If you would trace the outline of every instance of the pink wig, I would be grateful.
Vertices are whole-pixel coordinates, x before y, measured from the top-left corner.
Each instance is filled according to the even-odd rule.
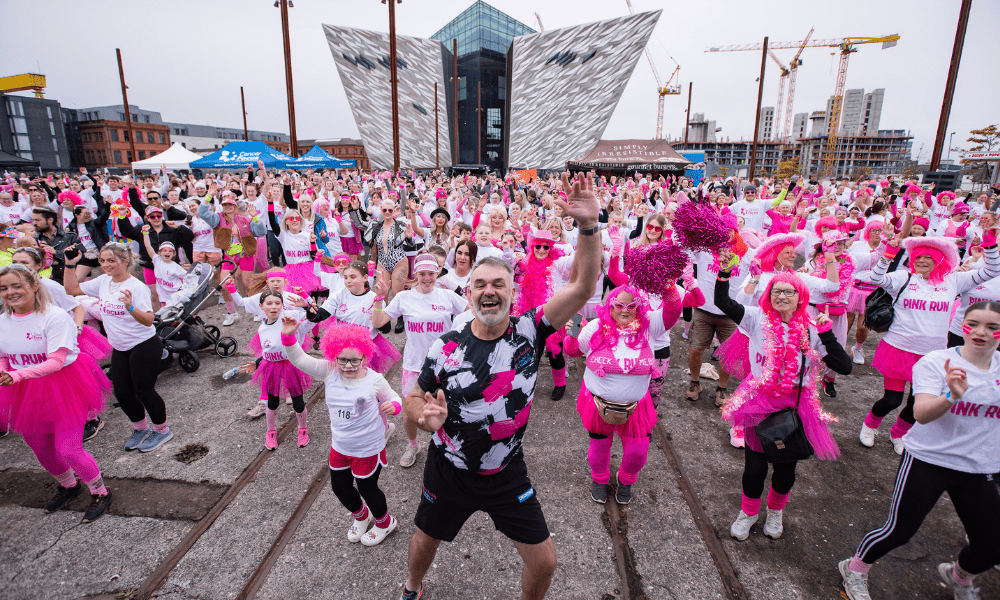
[[[787,246],[797,247],[805,239],[805,235],[800,233],[786,233],[771,236],[765,239],[757,249],[755,257],[759,260],[761,269],[765,272],[774,271],[774,265],[780,252]]]
[[[779,282],[791,284],[798,292],[798,305],[796,309],[796,315],[800,313],[804,314],[808,320],[807,308],[809,304],[810,295],[809,290],[801,278],[791,272],[783,272],[775,275],[768,283],[764,292],[758,301],[759,305],[767,315],[776,312],[771,303],[771,291],[774,285]]]
[[[327,209],[329,209],[329,201],[324,198],[320,198],[313,203],[313,211],[318,214]]]
[[[821,227],[828,227],[832,229],[838,229],[838,223],[835,217],[828,217],[830,216],[821,218],[817,221],[815,225],[814,230],[817,236],[822,237]]]
[[[941,283],[948,274],[958,265],[960,260],[956,244],[950,238],[932,237],[910,237],[903,240],[903,245],[909,255],[910,261],[910,272],[914,273],[914,263],[916,258],[925,255],[931,256],[935,262],[935,266],[929,277],[931,283],[935,285]]]
[[[74,206],[81,206],[84,202],[83,200],[77,193],[70,190],[66,190],[58,194],[58,199],[60,203],[68,198]]]
[[[890,185],[890,181],[886,179],[879,181],[879,183],[880,187],[885,188],[886,188]]]
[[[884,221],[877,219],[872,219],[868,221],[865,227],[863,237],[864,241],[868,241],[870,234],[872,230],[877,230],[881,231],[884,225]]]
[[[521,287],[517,295],[513,309],[513,314],[517,316],[542,305],[551,297],[552,266],[555,260],[563,256],[563,252],[556,247],[555,242],[547,231],[539,230],[540,237],[529,236],[529,246],[527,250],[527,257],[522,263],[524,270],[524,275],[520,283]],[[536,240],[550,245],[549,255],[543,260],[537,259],[533,247]],[[548,234],[548,239],[544,236]]]
[[[614,289],[609,293],[605,301],[597,309],[599,324],[590,342],[590,352],[594,352],[604,347],[613,348],[617,346],[619,339],[619,330],[616,322],[611,313],[611,301],[624,293],[630,293],[639,304],[636,312],[640,327],[632,334],[626,344],[633,349],[640,349],[646,341],[649,324],[648,313],[650,306],[646,295],[631,285],[625,284]]]
[[[954,192],[946,190],[938,194],[938,198],[939,202],[946,200],[953,200],[957,197]]]
[[[327,360],[334,362],[341,351],[347,348],[353,348],[368,359],[376,352],[376,347],[371,338],[369,329],[352,323],[339,323],[327,328],[320,345],[322,351]]]
[[[907,195],[912,192],[915,192],[919,194],[922,190],[920,186],[911,183],[907,185],[905,193]]]

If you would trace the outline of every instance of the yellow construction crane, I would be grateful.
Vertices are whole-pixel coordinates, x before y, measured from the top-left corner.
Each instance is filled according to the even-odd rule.
[[[680,65],[671,57],[675,65],[675,69],[665,84],[663,83],[661,78],[646,44],[645,54],[650,65],[657,83],[658,101],[658,109],[655,139],[662,139],[664,104],[664,97],[668,95],[681,95],[681,88],[679,78]],[[636,14],[630,0],[626,0],[626,2],[631,14]]]
[[[36,98],[44,98],[44,89],[46,86],[46,79],[44,75],[30,73],[4,77],[0,77],[0,93],[7,93],[23,91],[33,91]]]
[[[769,49],[782,49],[799,48],[799,52],[806,47],[840,47],[840,59],[837,79],[827,126],[828,130],[827,144],[825,149],[822,176],[833,176],[833,166],[836,158],[837,134],[839,128],[848,63],[850,54],[857,51],[856,46],[862,44],[881,43],[883,49],[894,47],[901,36],[895,34],[881,37],[850,37],[809,41],[805,40],[789,42],[778,42],[768,45]],[[707,48],[704,52],[722,52],[762,50],[763,44],[734,45]]]
[[[778,136],[778,129],[777,125],[781,120],[783,98],[787,79],[792,71],[782,63],[773,52],[769,48],[768,53],[777,65],[781,71],[779,82],[779,87],[778,98],[775,109],[774,121],[775,125],[774,130],[776,139]]]

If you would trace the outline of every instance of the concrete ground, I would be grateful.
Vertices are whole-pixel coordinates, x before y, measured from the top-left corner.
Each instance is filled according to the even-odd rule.
[[[115,498],[111,513],[88,525],[78,523],[87,499],[79,498],[57,514],[47,515],[40,509],[55,487],[18,435],[0,439],[0,579],[3,599],[132,597],[158,566],[166,575],[156,595],[175,599],[274,598],[396,599],[406,575],[406,556],[418,499],[425,450],[411,470],[397,466],[406,443],[401,428],[388,446],[390,464],[379,480],[400,527],[378,547],[368,548],[345,541],[351,518],[329,489],[326,465],[330,435],[322,394],[316,389],[306,397],[317,401],[310,415],[311,444],[299,449],[292,434],[273,454],[263,451],[264,422],[244,416],[260,393],[245,375],[224,382],[221,374],[247,357],[245,346],[256,327],[245,314],[227,333],[241,341],[238,358],[222,359],[203,351],[201,369],[190,375],[175,366],[161,375],[157,388],[166,400],[174,440],[149,455],[121,451],[130,427],[120,409],[108,408],[105,429],[85,446],[99,462]],[[840,599],[837,561],[851,555],[863,535],[884,522],[898,461],[888,440],[888,421],[872,450],[861,447],[856,438],[865,412],[881,393],[881,379],[866,365],[840,382],[838,399],[822,397],[825,407],[841,419],[832,428],[843,453],[836,462],[802,462],[785,514],[785,533],[778,541],[764,537],[758,525],[745,543],[731,539],[728,527],[738,512],[743,452],[728,446],[728,429],[719,419],[709,384],[698,403],[686,401],[686,348],[679,325],[674,331],[672,362],[659,410],[664,432],[656,433],[629,507],[600,506],[589,500],[588,438],[574,410],[579,377],[570,367],[568,393],[560,403],[550,401],[551,374],[544,362],[524,446],[527,463],[560,556],[549,599]],[[454,543],[443,544],[426,579],[426,598],[518,598],[521,562],[511,543],[494,529],[488,517],[479,513],[470,520]],[[912,541],[880,561],[870,575],[873,598],[949,599],[936,572],[938,562],[953,560],[965,534],[947,498],[943,498]],[[998,574],[992,570],[978,579],[984,597],[1000,597]],[[208,454],[188,464],[174,459],[190,443],[205,446]],[[222,310],[214,306],[202,314],[209,323],[221,324]],[[279,425],[292,417],[290,405],[279,410]],[[622,451],[616,441],[611,465],[615,469]],[[389,380],[399,389],[399,366]],[[877,340],[866,344],[869,361]],[[430,434],[419,433],[424,449]]]

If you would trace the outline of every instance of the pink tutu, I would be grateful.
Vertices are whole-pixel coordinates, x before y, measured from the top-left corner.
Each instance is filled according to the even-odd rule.
[[[577,410],[580,415],[584,427],[588,432],[602,435],[611,436],[617,433],[621,438],[636,438],[648,436],[657,422],[658,416],[650,395],[648,392],[639,402],[637,407],[624,425],[610,425],[601,418],[594,403],[593,396],[585,385],[581,385],[577,401]]]
[[[774,397],[758,393],[754,396],[748,398],[734,410],[723,418],[730,424],[744,429],[745,445],[752,450],[762,454],[763,450],[754,428],[770,415],[781,410],[799,405],[798,412],[806,437],[820,460],[833,460],[841,453],[829,430],[829,426],[821,420],[817,409],[799,401],[797,389],[796,392],[780,397]],[[740,393],[742,388],[752,389],[753,379],[748,379],[741,383],[734,395],[735,399]],[[803,385],[810,385],[807,380]]]
[[[256,238],[257,242],[257,251],[254,257],[255,267],[261,273],[265,272],[269,268],[268,259],[268,253],[267,236]]]
[[[265,393],[279,397],[294,396],[302,395],[308,389],[312,382],[312,378],[293,366],[290,361],[284,360],[279,362],[262,361],[252,377],[252,381],[261,387]]]
[[[111,390],[111,383],[90,354],[80,353],[73,363],[52,374],[37,378],[23,380],[11,386],[0,387],[0,430],[34,434],[47,433],[80,427],[91,417],[101,413]]]
[[[341,238],[342,251],[351,255],[360,255],[364,253],[364,248],[359,235],[355,236],[345,236]]]
[[[866,313],[866,301],[871,292],[879,286],[873,284],[855,281],[849,292],[847,303],[847,312],[862,315]]]
[[[882,340],[877,347],[871,365],[886,378],[900,380],[912,383],[912,367],[924,356],[899,349]]]
[[[401,354],[392,343],[387,340],[381,333],[377,333],[373,340],[376,347],[376,351],[373,355],[369,357],[368,366],[384,376],[387,375],[401,358]]]
[[[103,361],[111,355],[112,347],[106,338],[101,335],[98,331],[91,327],[84,325],[78,337],[78,343],[79,351],[89,355],[97,362]]]
[[[287,291],[307,296],[312,292],[322,288],[321,282],[314,272],[313,261],[303,263],[289,264],[284,268],[288,276],[287,282],[284,289]],[[302,288],[301,292],[295,288]]]
[[[740,380],[744,380],[751,376],[751,365],[749,357],[749,339],[743,331],[738,328],[716,351],[714,355],[718,358],[721,369]]]

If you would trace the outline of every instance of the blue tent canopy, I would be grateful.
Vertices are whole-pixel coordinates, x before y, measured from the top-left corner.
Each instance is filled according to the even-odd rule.
[[[314,145],[308,152],[288,164],[288,168],[301,169],[315,168],[326,169],[334,169],[353,168],[357,165],[355,160],[341,160],[329,154],[318,145]]]
[[[189,168],[194,169],[219,168],[242,169],[252,166],[256,167],[259,160],[264,163],[265,168],[284,168],[295,159],[278,151],[260,141],[237,141],[231,143],[211,154],[190,163]]]

